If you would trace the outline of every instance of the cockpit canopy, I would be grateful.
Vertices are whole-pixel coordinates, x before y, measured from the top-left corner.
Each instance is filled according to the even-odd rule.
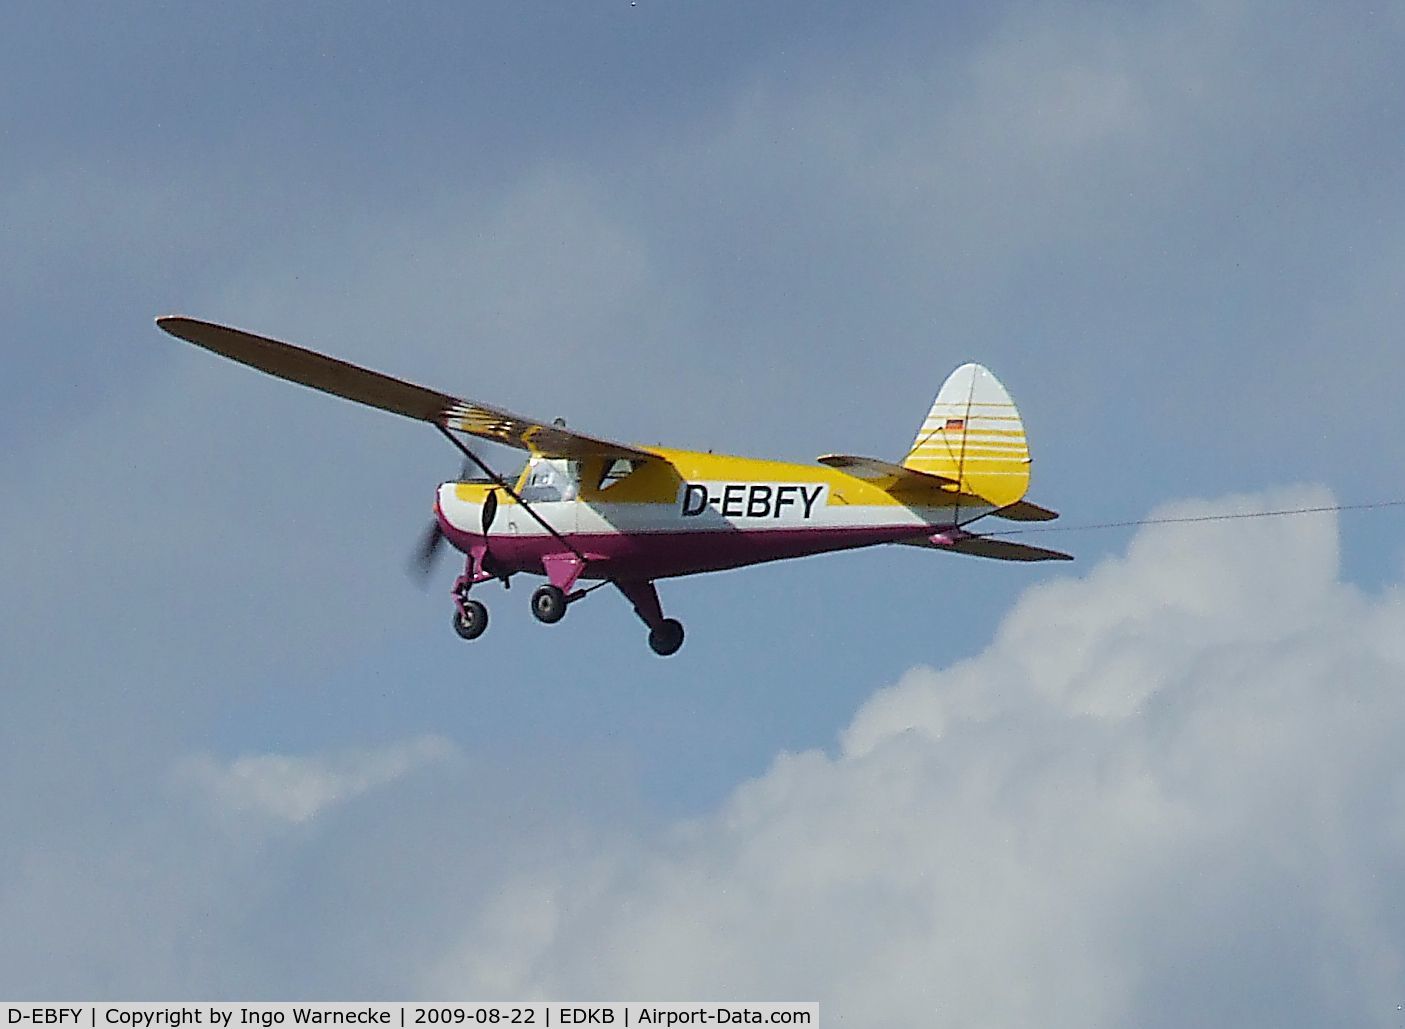
[[[581,476],[581,462],[576,460],[535,456],[528,462],[518,486],[518,494],[528,503],[575,500],[579,496]]]
[[[626,479],[646,463],[640,460],[607,458],[582,460],[548,457],[537,455],[529,460],[517,481],[517,491],[526,502],[572,501],[581,498],[583,487],[588,499],[598,496]]]

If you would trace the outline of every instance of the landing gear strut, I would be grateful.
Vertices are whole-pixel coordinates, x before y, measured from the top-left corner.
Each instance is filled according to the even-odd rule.
[[[453,588],[455,607],[452,622],[455,631],[459,637],[465,640],[474,640],[481,636],[487,628],[489,616],[487,607],[480,601],[468,597],[474,578],[471,558],[463,574],[456,581]]]
[[[633,606],[636,613],[649,628],[648,642],[651,649],[660,656],[669,656],[679,651],[684,639],[684,628],[676,619],[664,618],[654,583],[647,582],[615,582],[617,586]]]

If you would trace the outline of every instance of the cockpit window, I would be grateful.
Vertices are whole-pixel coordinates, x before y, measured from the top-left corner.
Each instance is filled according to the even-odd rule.
[[[455,481],[462,483],[483,484],[488,484],[498,481],[493,477],[475,466],[471,462],[465,461],[461,469],[458,477]],[[520,469],[517,473],[507,476],[507,481],[514,482],[520,475]]]
[[[524,501],[528,503],[575,500],[579,492],[580,462],[558,459],[534,458],[528,464],[527,475],[519,491]]]
[[[643,462],[626,459],[618,459],[606,462],[598,488],[603,491],[630,476]]]

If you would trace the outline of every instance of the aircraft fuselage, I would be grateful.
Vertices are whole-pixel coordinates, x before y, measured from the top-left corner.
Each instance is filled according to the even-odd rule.
[[[935,490],[912,496],[898,495],[829,467],[660,448],[656,460],[626,470],[605,458],[557,463],[559,492],[531,495],[538,461],[528,466],[516,486],[535,513],[562,537],[558,539],[509,496],[497,489],[497,512],[485,537],[482,528],[484,502],[495,487],[485,483],[449,482],[439,488],[435,512],[447,537],[459,551],[481,558],[485,550],[500,571],[551,575],[551,558],[564,552],[563,539],[589,559],[577,578],[652,580],[897,541],[959,526],[991,512],[994,508]],[[610,480],[610,471],[625,473]]]

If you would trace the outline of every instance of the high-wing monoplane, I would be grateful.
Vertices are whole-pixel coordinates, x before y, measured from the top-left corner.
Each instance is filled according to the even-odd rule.
[[[530,598],[536,619],[551,625],[599,585],[613,584],[649,629],[648,642],[656,654],[672,655],[683,643],[683,626],[663,613],[655,583],[665,579],[821,553],[894,543],[1006,561],[1070,560],[1070,555],[972,532],[970,525],[988,517],[1018,521],[1050,521],[1057,514],[1025,500],[1030,462],[1023,423],[1007,391],[988,369],[968,362],[944,381],[910,448],[899,461],[831,453],[809,464],[619,443],[412,384],[299,347],[205,321],[171,315],[156,322],[172,335],[277,377],[433,425],[465,458],[465,474],[438,487],[432,524],[419,555],[425,570],[446,541],[465,556],[464,568],[453,584],[453,627],[464,640],[480,637],[488,625],[488,608],[471,594],[472,588],[523,573],[546,577]],[[492,469],[463,441],[464,434],[527,451],[526,465],[513,482]]]

